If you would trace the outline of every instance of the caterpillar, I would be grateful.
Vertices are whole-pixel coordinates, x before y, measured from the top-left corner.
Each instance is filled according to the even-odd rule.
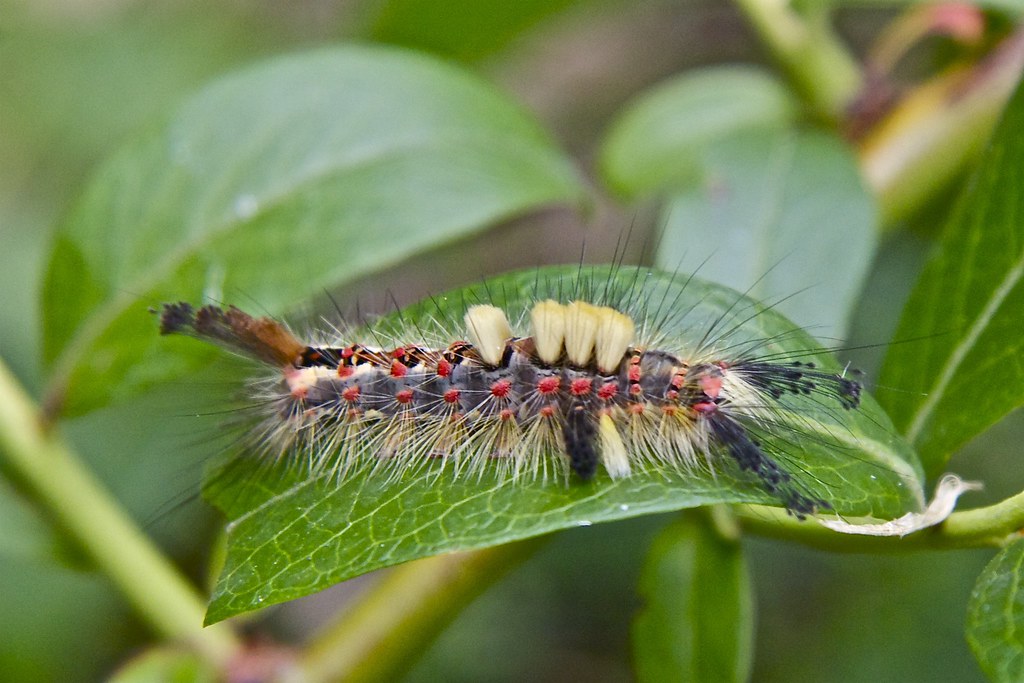
[[[360,331],[336,328],[328,340],[306,342],[276,319],[252,316],[233,306],[164,304],[160,317],[160,333],[188,335],[220,345],[272,368],[273,374],[252,384],[252,398],[262,415],[249,435],[247,447],[273,458],[292,457],[305,461],[314,475],[344,478],[357,463],[370,460],[378,470],[394,473],[440,461],[460,475],[493,467],[515,480],[545,479],[558,472],[564,480],[592,481],[602,469],[612,480],[659,468],[714,470],[724,459],[754,478],[791,513],[801,518],[831,505],[794,479],[777,442],[795,438],[792,421],[802,419],[788,400],[799,396],[831,417],[859,408],[862,385],[850,372],[828,370],[798,354],[766,351],[778,338],[732,339],[738,328],[758,311],[739,314],[740,296],[717,316],[682,325],[697,304],[680,305],[675,278],[617,266],[609,270],[580,268],[574,278],[561,276],[535,281],[526,303],[480,288],[495,301],[425,302],[415,324],[407,324],[401,314]],[[628,284],[601,288],[602,278]],[[519,301],[503,309],[499,299]],[[451,308],[464,313],[454,321]]]

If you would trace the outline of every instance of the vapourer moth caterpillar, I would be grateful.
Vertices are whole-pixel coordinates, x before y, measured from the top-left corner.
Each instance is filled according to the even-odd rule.
[[[229,532],[251,536],[249,563],[263,551],[277,521],[297,520],[319,540],[312,547],[332,555],[333,565],[314,570],[334,581],[394,562],[397,550],[401,560],[541,533],[565,526],[714,502],[774,502],[800,517],[823,510],[888,518],[922,505],[914,461],[856,378],[808,335],[775,312],[728,289],[694,279],[626,266],[573,266],[519,272],[432,298],[358,328],[339,327],[302,339],[278,320],[251,316],[234,307],[169,304],[162,310],[161,331],[215,342],[271,368],[248,388],[252,416],[237,454],[219,473],[210,495],[233,521]],[[276,601],[300,594],[263,587]],[[415,540],[404,528],[410,514],[418,521]]]

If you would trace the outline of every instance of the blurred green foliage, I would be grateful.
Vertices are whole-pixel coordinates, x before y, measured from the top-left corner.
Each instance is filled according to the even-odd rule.
[[[736,12],[719,2],[463,2],[448,7],[422,0],[315,2],[296,7],[266,2],[137,2],[118,0],[34,3],[0,0],[0,300],[0,354],[34,393],[42,393],[40,294],[51,231],[82,192],[86,177],[129,136],[158,127],[184,98],[214,77],[259,58],[354,39],[416,47],[464,62],[523,102],[570,147],[585,170],[601,155],[602,134],[645,87],[695,64],[752,59],[750,31]],[[969,588],[991,554],[982,551],[881,558],[832,555],[756,540],[744,542],[759,607],[753,679],[760,681],[825,680],[980,680],[962,635]],[[635,590],[645,552],[665,520],[650,517],[568,532],[461,615],[411,675],[411,680],[559,680],[571,676],[595,680],[630,680],[628,628],[639,603]],[[23,681],[87,681],[105,677],[150,637],[102,577],[80,572],[62,539],[6,487],[0,489],[0,544],[0,679]],[[221,375],[209,372],[129,403],[115,404],[65,425],[70,440],[124,505],[202,583],[213,524],[204,505],[173,506],[196,489],[201,462],[216,449],[217,415],[184,418],[182,410],[196,411],[197,384],[203,384],[201,412],[215,412],[230,395]],[[866,286],[848,328],[858,342],[877,344],[889,338],[899,310],[921,266],[927,238],[888,237],[871,263],[863,258]],[[953,459],[954,470],[994,482],[986,499],[1020,491],[1024,480],[1015,463],[1020,422],[1004,424]],[[588,249],[607,258],[621,233],[643,210],[605,207],[605,219],[587,233]],[[895,9],[845,14],[851,36],[872,36]],[[305,630],[317,621],[315,607],[298,602],[266,617]],[[578,259],[579,240],[556,238],[562,262]],[[510,263],[534,264],[537,248],[528,244]],[[696,243],[691,248],[698,264],[714,248]],[[428,279],[421,294],[438,286]]]

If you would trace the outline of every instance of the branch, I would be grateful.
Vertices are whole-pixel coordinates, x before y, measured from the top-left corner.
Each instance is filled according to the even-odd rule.
[[[819,549],[843,552],[895,553],[926,550],[942,550],[989,547],[999,548],[1018,536],[1024,525],[1024,491],[994,505],[954,513],[941,524],[903,537],[860,536],[838,533],[811,521],[800,521],[789,515],[783,509],[754,505],[735,506],[734,510],[741,527],[746,531],[769,537],[797,542]]]
[[[327,627],[304,652],[298,664],[302,679],[310,681],[369,681],[392,680],[405,670],[447,624],[472,600],[509,570],[531,555],[544,542],[542,537],[481,550],[436,556],[401,565],[391,570],[333,625]]]
[[[773,58],[814,113],[834,124],[842,120],[847,107],[859,91],[862,80],[861,68],[831,29],[828,12],[824,10],[812,17],[803,17],[791,9],[787,0],[735,0],[735,3],[771,54]]]
[[[24,392],[5,364],[0,360],[0,458],[18,486],[26,491],[47,517],[53,521],[79,545],[100,571],[104,572],[145,620],[164,637],[186,641],[199,653],[220,669],[240,651],[240,643],[226,626],[203,629],[204,601],[192,586],[134,524],[54,431],[44,429],[39,409]]]

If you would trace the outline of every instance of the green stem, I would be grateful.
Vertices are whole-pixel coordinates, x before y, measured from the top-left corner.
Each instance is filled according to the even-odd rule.
[[[544,539],[529,540],[476,551],[436,556],[401,565],[391,570],[351,609],[346,611],[336,623],[327,627],[305,651],[298,664],[299,678],[308,681],[324,681],[343,680],[347,682],[392,680],[408,667],[449,621],[482,591],[535,551]]]
[[[187,641],[203,656],[219,667],[225,665],[239,652],[240,646],[232,631],[223,626],[203,629],[204,602],[195,590],[139,530],[53,430],[45,429],[37,407],[25,393],[5,364],[0,360],[0,457],[4,458],[6,469],[51,519],[79,545],[98,568],[108,576],[140,614],[156,631],[169,638]]]
[[[926,550],[941,550],[992,547],[1001,547],[1017,536],[1024,527],[1024,492],[990,506],[954,513],[941,524],[903,537],[880,537],[843,534],[829,529],[810,520],[800,521],[789,515],[783,509],[753,505],[742,505],[734,508],[738,520],[745,531],[769,537],[796,542],[823,550],[846,552],[893,553]]]
[[[806,19],[793,11],[786,0],[734,0],[736,4],[797,90],[817,115],[833,123],[843,120],[847,105],[854,99],[861,86],[862,72],[856,61],[831,29],[827,10]]]

